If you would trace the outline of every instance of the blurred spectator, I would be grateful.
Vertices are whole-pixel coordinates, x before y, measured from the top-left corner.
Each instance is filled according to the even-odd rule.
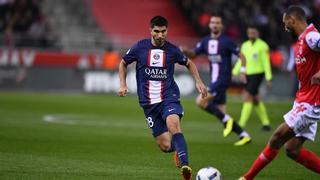
[[[48,26],[38,4],[38,1],[34,0],[0,0],[0,5],[1,13],[0,11],[1,18],[0,27],[0,31],[3,32],[2,43],[5,46],[13,47],[30,46],[41,46],[41,47],[49,45],[47,37]]]
[[[281,51],[279,50],[274,50],[270,52],[270,58],[272,67],[274,67],[280,69],[284,61],[283,55]]]
[[[225,31],[226,35],[230,37],[232,40],[236,40],[240,39],[241,35],[240,33],[240,29],[238,25],[234,24],[231,24],[231,25],[227,27]]]
[[[316,10],[317,9],[319,13],[320,9],[320,0],[314,0],[314,5]]]
[[[31,27],[32,23],[33,23],[40,18],[40,14],[39,7],[30,0],[16,0],[13,4],[11,10],[10,8],[9,16],[9,20],[5,31],[9,33],[10,32],[25,32]]]
[[[5,30],[7,22],[7,20],[10,8],[10,0],[0,0],[0,31],[3,32]]]
[[[198,23],[203,27],[207,27],[209,23],[211,17],[212,16],[208,13],[205,12],[201,14],[198,19]]]
[[[115,51],[114,50],[112,46],[110,46],[112,45],[108,46],[105,53],[103,57],[103,68],[106,69],[111,70],[115,70],[117,69],[120,62],[120,58],[121,58],[119,53]]]

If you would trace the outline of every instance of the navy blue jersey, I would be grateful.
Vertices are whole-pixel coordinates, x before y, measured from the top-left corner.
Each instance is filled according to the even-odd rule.
[[[210,65],[210,69],[211,81],[212,83],[216,82],[228,85],[230,83],[232,75],[231,73],[232,71],[232,54],[239,55],[239,49],[228,37],[224,35],[221,35],[217,38],[212,38],[211,36],[207,36],[200,41],[197,45],[196,49],[195,50],[196,55],[203,54],[209,55],[208,56],[209,63]]]
[[[178,63],[182,65],[186,65],[188,59],[182,53],[179,48],[168,42],[167,42],[161,47],[152,46],[151,39],[145,39],[140,41],[132,47],[131,47],[123,58],[127,65],[135,61],[136,61],[136,69],[137,91],[139,98],[140,105],[143,106],[151,104],[159,103],[163,101],[170,102],[174,102],[179,101],[180,93],[177,85],[174,80],[174,64]]]

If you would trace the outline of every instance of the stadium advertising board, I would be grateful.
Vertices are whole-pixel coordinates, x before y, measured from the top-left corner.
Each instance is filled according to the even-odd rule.
[[[32,50],[0,50],[0,88],[4,89],[52,91],[74,91],[92,93],[116,93],[118,90],[118,76],[117,69],[103,69],[103,54],[86,54],[74,53],[52,52],[43,52]],[[183,71],[178,70],[178,72],[175,78],[181,90],[181,95],[190,95],[195,93],[195,88],[194,81],[191,76]],[[135,72],[133,68],[130,68],[128,75],[128,85],[131,94],[136,92]]]

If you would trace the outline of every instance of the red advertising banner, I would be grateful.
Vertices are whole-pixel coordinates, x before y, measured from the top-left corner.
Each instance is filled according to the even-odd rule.
[[[14,50],[0,49],[0,66],[6,66],[21,67],[19,66],[28,67],[56,67],[54,68],[61,67],[69,68],[88,69],[99,69],[103,67],[103,54],[86,54],[74,53],[52,52],[43,52],[32,50]]]

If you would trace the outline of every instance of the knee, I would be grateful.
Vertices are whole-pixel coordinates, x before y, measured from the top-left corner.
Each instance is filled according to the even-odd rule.
[[[298,148],[292,147],[288,145],[286,145],[285,148],[286,155],[290,158],[295,160],[298,156],[300,151],[300,149]]]
[[[171,143],[167,142],[162,142],[158,143],[158,145],[161,151],[166,153],[171,152],[172,148],[171,147]]]
[[[256,105],[260,104],[259,103],[259,100],[255,98],[253,100],[253,104]]]
[[[275,132],[272,136],[269,142],[270,147],[273,149],[280,149],[282,145],[281,140],[281,134],[279,132]]]
[[[168,116],[166,121],[167,123],[167,127],[169,131],[171,134],[175,134],[181,132],[180,124],[180,120],[179,116],[174,114],[175,115],[170,115]]]
[[[246,102],[250,102],[255,103],[256,99],[254,96],[255,95],[250,94],[252,93],[246,92],[244,96],[244,101]]]
[[[291,141],[285,144],[285,149],[286,155],[290,158],[294,160],[299,156],[302,146],[302,143],[304,142],[298,141],[293,141],[295,140]]]
[[[208,104],[206,104],[208,103],[203,100],[199,98],[196,99],[196,104],[199,108],[204,109],[206,108]]]

